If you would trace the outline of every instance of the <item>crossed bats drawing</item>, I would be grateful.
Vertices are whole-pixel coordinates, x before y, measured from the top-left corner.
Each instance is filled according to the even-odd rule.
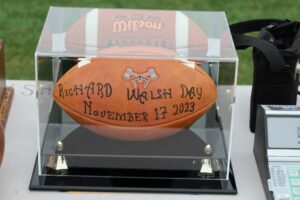
[[[134,71],[130,68],[127,68],[123,75],[123,78],[131,81],[134,87],[137,87],[138,82],[139,83],[143,83],[144,81],[144,88],[147,88],[151,80],[155,80],[159,78],[158,77],[154,69],[152,68],[149,69],[148,72],[140,74],[133,72]]]

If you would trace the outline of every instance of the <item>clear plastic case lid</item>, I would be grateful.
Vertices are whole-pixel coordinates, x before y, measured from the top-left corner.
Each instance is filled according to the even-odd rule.
[[[224,12],[206,12],[184,11],[150,10],[110,9],[74,8],[70,8],[50,7],[49,12],[36,50],[37,56],[53,56],[88,57],[143,57],[172,58],[209,61],[234,61],[238,60]]]

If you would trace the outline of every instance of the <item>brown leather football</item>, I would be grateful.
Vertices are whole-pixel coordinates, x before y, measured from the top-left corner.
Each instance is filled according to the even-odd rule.
[[[4,134],[3,129],[1,124],[0,129],[0,167],[1,165],[4,153],[4,145],[5,147],[4,138]]]
[[[164,59],[141,59],[119,58],[95,58],[83,60],[73,67],[61,77],[55,85],[53,93],[54,99],[59,106],[73,119],[88,129],[96,133],[109,138],[133,141],[151,140],[163,138],[176,133],[192,124],[210,109],[215,102],[217,97],[217,89],[213,81],[207,73],[196,62]]]

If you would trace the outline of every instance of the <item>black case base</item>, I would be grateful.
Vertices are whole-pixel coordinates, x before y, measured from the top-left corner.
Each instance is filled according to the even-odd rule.
[[[229,180],[221,180],[221,177],[225,177],[224,172],[215,172],[214,179],[210,178],[204,179],[198,176],[198,170],[192,169],[191,165],[193,158],[199,156],[199,149],[203,149],[206,144],[203,140],[195,135],[191,130],[187,129],[173,136],[160,140],[144,142],[128,142],[109,139],[95,134],[80,126],[63,139],[64,148],[61,152],[65,157],[68,164],[68,169],[67,174],[60,175],[46,167],[42,167],[42,173],[49,176],[39,176],[38,169],[38,160],[35,164],[29,189],[34,190],[84,191],[121,191],[144,192],[188,193],[236,194],[237,192],[233,171],[230,166]],[[152,158],[151,155],[161,154],[167,157],[178,155],[180,152],[181,158],[175,159],[162,159]],[[137,151],[144,156],[132,157],[124,157],[124,155],[131,155]],[[112,157],[95,157],[94,154],[101,155],[101,153],[105,155],[116,155]],[[78,156],[83,154],[92,156]],[[80,145],[82,144],[89,144],[88,146]],[[189,144],[189,148],[186,148],[186,144]],[[57,151],[55,155],[60,155]]]
[[[69,174],[66,176],[57,175],[45,176],[39,176],[38,171],[38,163],[36,160],[33,172],[29,188],[31,190],[43,190],[66,191],[104,191],[127,192],[145,192],[168,193],[194,193],[217,194],[237,194],[237,190],[232,167],[230,167],[229,180],[216,180],[190,179],[188,172],[185,178],[176,176],[178,172],[174,171],[174,177],[160,177],[156,176],[140,177],[133,176],[134,171],[130,172],[127,170],[121,169],[116,171],[108,169],[101,171],[106,171],[106,176],[76,176]],[[137,171],[138,175],[142,171]],[[129,173],[126,177],[125,175]]]

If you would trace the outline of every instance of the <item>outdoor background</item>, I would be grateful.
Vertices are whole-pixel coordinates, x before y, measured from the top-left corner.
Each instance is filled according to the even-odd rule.
[[[6,49],[5,55],[6,65],[6,73],[7,79],[34,79],[34,53],[44,21],[46,17],[49,6],[65,6],[88,7],[123,8],[163,9],[193,10],[218,11],[224,11],[226,12],[229,23],[239,22],[245,20],[263,18],[276,18],[300,20],[300,1],[296,0],[254,0],[250,1],[236,0],[71,0],[67,1],[59,0],[48,1],[38,0],[1,0],[0,5],[0,38],[5,39]],[[251,84],[252,80],[252,71],[251,50],[239,52],[240,63],[239,67],[238,84]]]

